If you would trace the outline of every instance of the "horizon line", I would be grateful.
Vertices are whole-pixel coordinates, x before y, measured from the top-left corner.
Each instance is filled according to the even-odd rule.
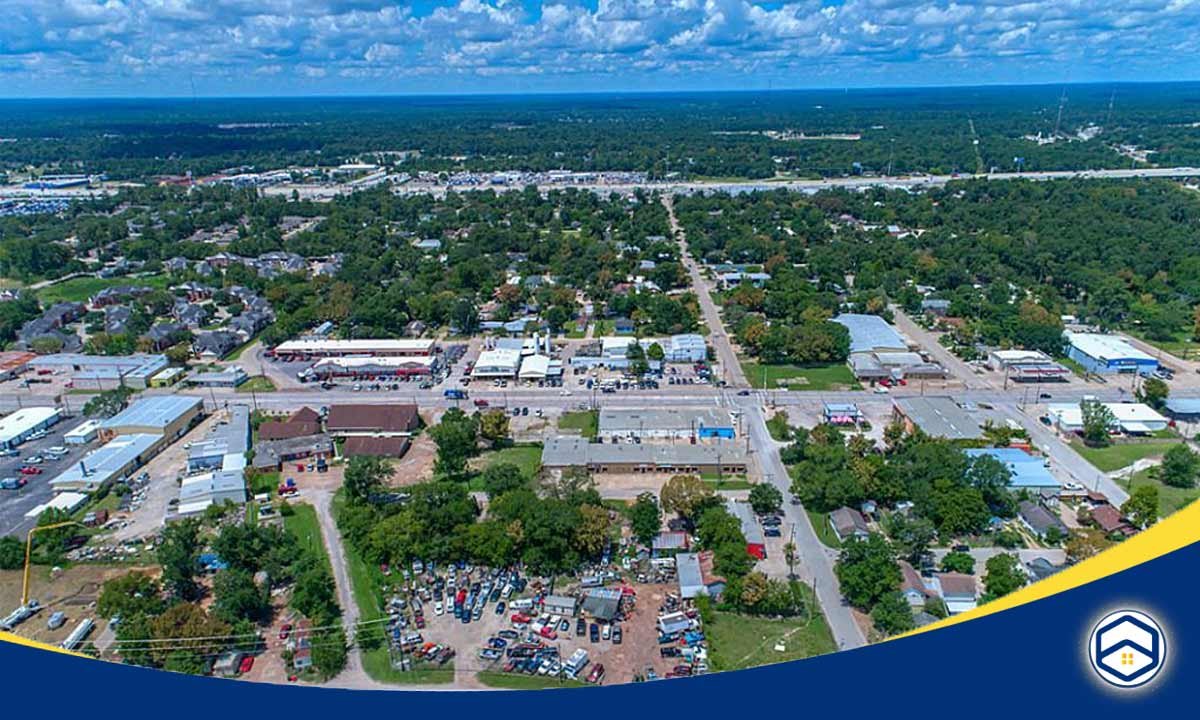
[[[1119,86],[1200,85],[1200,79],[1173,79],[1169,80],[1134,80],[1054,81],[1015,83],[1011,82],[909,85],[818,86],[720,89],[716,88],[689,90],[674,89],[554,90],[427,92],[367,92],[292,94],[206,94],[184,95],[128,95],[0,96],[0,102],[99,101],[185,101],[243,99],[313,99],[440,98],[569,97],[595,97],[625,95],[647,96],[664,95],[767,95],[780,93],[833,92],[851,93],[857,92],[1025,88]]]

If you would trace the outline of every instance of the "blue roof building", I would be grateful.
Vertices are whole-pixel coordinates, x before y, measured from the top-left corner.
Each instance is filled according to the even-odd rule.
[[[1010,472],[1009,488],[1015,490],[1028,490],[1035,493],[1047,490],[1057,493],[1061,491],[1061,483],[1051,475],[1046,466],[1047,461],[1042,458],[1033,456],[1018,448],[984,448],[980,449],[969,449],[964,452],[972,459],[985,455],[995,458],[1004,464]]]

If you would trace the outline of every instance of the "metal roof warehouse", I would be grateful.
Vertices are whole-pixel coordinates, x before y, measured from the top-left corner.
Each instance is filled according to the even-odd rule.
[[[162,439],[158,434],[131,434],[118,437],[84,457],[77,463],[69,467],[49,483],[55,491],[94,490],[110,481],[123,479],[131,474],[153,456]]]
[[[20,409],[0,419],[0,448],[7,448],[14,447],[22,443],[33,433],[55,424],[61,418],[59,409],[52,407],[29,407]]]
[[[892,350],[902,352],[908,349],[907,343],[895,328],[881,317],[874,315],[844,313],[834,317],[831,321],[845,326],[850,333],[850,353]]]
[[[201,398],[176,395],[149,396],[138,400],[116,415],[103,422],[102,434],[124,434],[156,432],[169,436],[180,434],[191,420],[199,415],[202,404]]]
[[[710,408],[697,409],[683,408],[664,408],[660,409],[601,409],[598,420],[598,431],[601,436],[608,437],[620,436],[694,438],[716,437],[733,438],[735,433],[733,420],[729,412]]]
[[[942,437],[952,440],[982,439],[984,436],[977,422],[973,419],[949,397],[912,397],[895,400],[894,407],[896,414],[909,425],[909,429],[918,428],[928,435],[935,437]]]
[[[579,437],[554,437],[546,442],[541,463],[548,467],[561,467],[584,466],[596,472],[625,472],[636,473],[659,472],[707,472],[742,473],[746,471],[747,455],[737,442],[717,442],[705,444],[676,443],[670,444],[590,443]]]

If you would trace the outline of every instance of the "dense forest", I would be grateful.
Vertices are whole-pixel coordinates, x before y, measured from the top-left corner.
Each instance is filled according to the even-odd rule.
[[[811,197],[787,192],[678,198],[677,207],[693,247],[708,261],[740,263],[766,269],[774,275],[763,291],[743,288],[726,296],[727,311],[743,342],[757,348],[763,331],[753,312],[794,325],[845,310],[884,314],[890,300],[916,311],[923,297],[917,286],[951,303],[950,314],[975,321],[962,331],[982,342],[1040,348],[1053,353],[1061,350],[1061,314],[1072,314],[1107,327],[1137,327],[1151,337],[1165,338],[1194,328],[1192,310],[1200,293],[1200,194],[1168,181],[1106,181],[992,182],[969,180],[920,193],[879,189],[859,193],[827,191]]]
[[[495,97],[405,97],[214,100],[1,101],[0,122],[8,142],[0,143],[0,170],[38,166],[49,170],[101,172],[123,179],[189,171],[199,175],[246,165],[263,170],[291,165],[334,164],[366,154],[390,151],[420,151],[404,167],[423,170],[573,169],[646,171],[654,176],[768,178],[780,173],[802,176],[839,176],[859,173],[962,172],[1128,167],[1131,161],[1113,148],[1127,143],[1154,152],[1150,161],[1162,164],[1200,164],[1200,131],[1194,109],[1200,94],[1197,84],[814,91]],[[1025,137],[1059,133],[1057,142],[1040,144]],[[859,139],[821,139],[825,135],[846,134]],[[1101,129],[1097,136],[1079,132],[1094,125]]]

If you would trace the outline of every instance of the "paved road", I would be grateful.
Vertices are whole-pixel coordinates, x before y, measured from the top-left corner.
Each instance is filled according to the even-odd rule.
[[[692,287],[698,299],[704,320],[710,331],[709,339],[715,350],[722,369],[722,378],[730,385],[737,387],[749,387],[736,354],[732,347],[719,310],[712,298],[708,285],[701,272],[700,266],[690,252],[685,233],[674,212],[673,201],[671,195],[664,195],[662,201],[668,212],[671,229],[679,245],[682,260],[689,274]]]
[[[843,598],[834,571],[835,554],[820,542],[806,512],[799,506],[784,504],[786,519],[795,529],[795,541],[801,564],[806,567],[813,577],[817,596],[839,649],[852,649],[866,645],[866,638]],[[786,497],[790,497],[790,478],[780,458],[777,445],[769,435],[761,407],[755,401],[738,403],[744,414],[744,426],[749,432],[752,446],[765,479],[780,489]]]
[[[946,347],[940,344],[935,334],[918,325],[900,307],[892,306],[896,327],[910,340],[915,342],[969,389],[996,389],[988,379],[977,374],[969,364],[949,351]]]

